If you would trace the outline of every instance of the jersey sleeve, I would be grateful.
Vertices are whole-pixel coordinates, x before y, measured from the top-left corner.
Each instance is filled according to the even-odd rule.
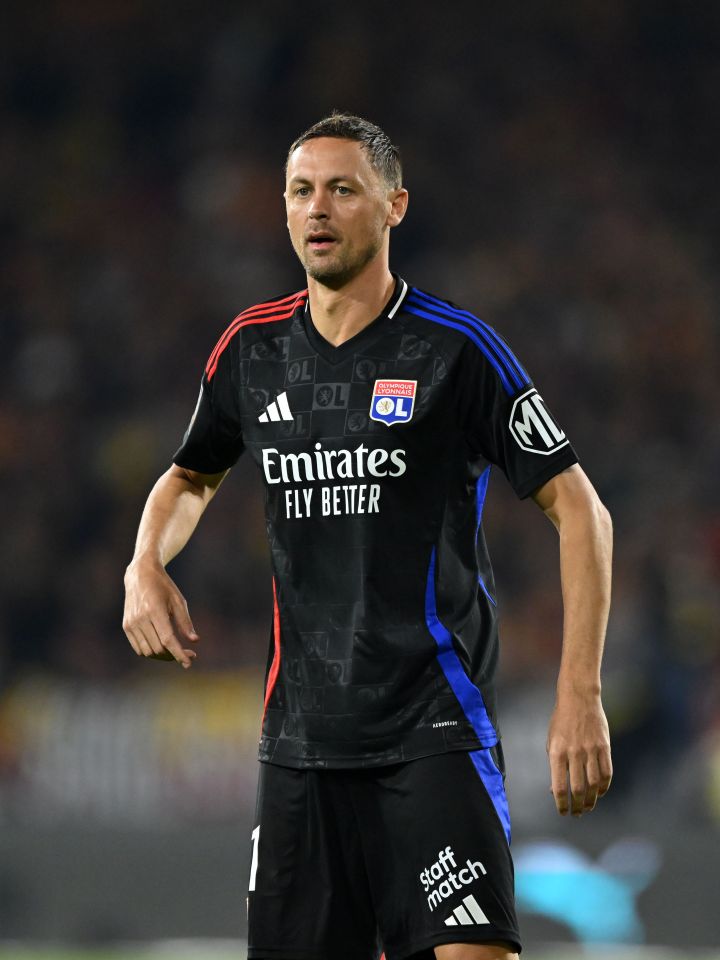
[[[461,366],[459,403],[461,423],[471,449],[502,469],[519,498],[525,498],[553,477],[579,460],[566,435],[547,407],[529,376],[506,342],[492,328],[486,328],[488,332],[479,347],[472,341],[465,345]]]
[[[173,462],[180,467],[208,474],[219,473],[234,466],[244,449],[237,398],[238,394],[233,381],[231,357],[231,351],[226,350],[214,365],[209,364],[203,375],[197,404],[181,445],[173,457]]]

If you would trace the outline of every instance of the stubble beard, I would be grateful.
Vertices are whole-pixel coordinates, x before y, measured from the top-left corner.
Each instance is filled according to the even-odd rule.
[[[339,289],[357,276],[381,251],[383,243],[382,234],[361,251],[353,255],[353,251],[347,251],[343,254],[329,258],[329,262],[314,261],[303,253],[299,253],[300,260],[308,276],[319,283],[332,289]]]

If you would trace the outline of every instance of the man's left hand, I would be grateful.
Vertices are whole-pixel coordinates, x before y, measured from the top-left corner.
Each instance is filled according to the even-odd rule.
[[[551,788],[558,812],[563,816],[569,812],[578,817],[594,809],[598,798],[608,792],[612,777],[612,764],[608,724],[599,695],[587,696],[566,692],[558,696],[549,727],[547,746],[551,777]]]

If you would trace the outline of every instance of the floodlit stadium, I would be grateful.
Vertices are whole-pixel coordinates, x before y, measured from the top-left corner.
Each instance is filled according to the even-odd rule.
[[[248,933],[246,903],[267,674],[278,680],[272,583],[262,483],[287,488],[283,519],[308,526],[324,517],[381,520],[389,483],[396,491],[409,479],[403,420],[418,415],[427,401],[415,378],[383,380],[385,357],[363,355],[347,383],[375,383],[362,410],[352,409],[346,382],[323,383],[300,413],[342,419],[342,445],[318,441],[305,452],[267,442],[258,467],[244,454],[169,572],[188,603],[200,640],[192,670],[135,656],[122,630],[123,578],[150,488],[178,450],[193,413],[207,359],[234,316],[306,281],[287,239],[283,165],[291,138],[334,107],[375,119],[400,147],[410,200],[406,220],[392,236],[392,266],[411,284],[468,306],[471,319],[439,301],[410,304],[415,321],[471,336],[508,390],[517,447],[532,457],[533,430],[557,450],[570,442],[614,520],[613,604],[602,668],[602,697],[612,739],[614,782],[595,810],[579,819],[557,816],[545,741],[554,706],[563,617],[556,532],[530,498],[519,499],[498,465],[471,492],[493,564],[495,591],[467,564],[477,596],[499,617],[498,714],[507,774],[517,915],[528,960],[720,960],[719,135],[715,124],[720,25],[714,6],[663,1],[425,5],[367,4],[322,9],[276,0],[179,6],[109,1],[47,5],[41,17],[31,4],[5,3],[0,31],[0,476],[6,497],[0,526],[0,960],[245,960]],[[257,392],[253,429],[294,430],[293,388],[313,380],[308,356],[282,360],[288,368],[276,394]],[[429,345],[413,333],[401,341],[397,363],[421,362]],[[485,914],[444,902],[442,922],[459,929]],[[485,323],[500,330],[542,386],[541,397]],[[238,383],[267,358],[260,339],[237,366]],[[446,640],[432,591],[422,594],[427,622]],[[368,425],[393,439],[382,451],[361,442]],[[339,584],[351,564],[319,558]],[[388,592],[402,563],[381,570]],[[447,376],[442,358],[433,367],[433,385]],[[450,738],[455,720],[439,720],[436,728]]]

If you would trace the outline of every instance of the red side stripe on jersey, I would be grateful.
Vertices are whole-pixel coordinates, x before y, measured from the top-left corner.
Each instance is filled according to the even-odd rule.
[[[211,379],[215,372],[221,355],[234,335],[245,325],[283,320],[289,318],[306,297],[307,289],[286,298],[249,308],[236,317],[221,337],[211,354],[206,367],[207,379]]]
[[[263,721],[264,722],[265,713],[276,683],[279,672],[281,652],[280,639],[280,617],[278,604],[275,578],[273,577],[272,585],[273,587],[273,607],[274,611],[273,616],[274,652],[273,660],[269,672],[264,702]]]

